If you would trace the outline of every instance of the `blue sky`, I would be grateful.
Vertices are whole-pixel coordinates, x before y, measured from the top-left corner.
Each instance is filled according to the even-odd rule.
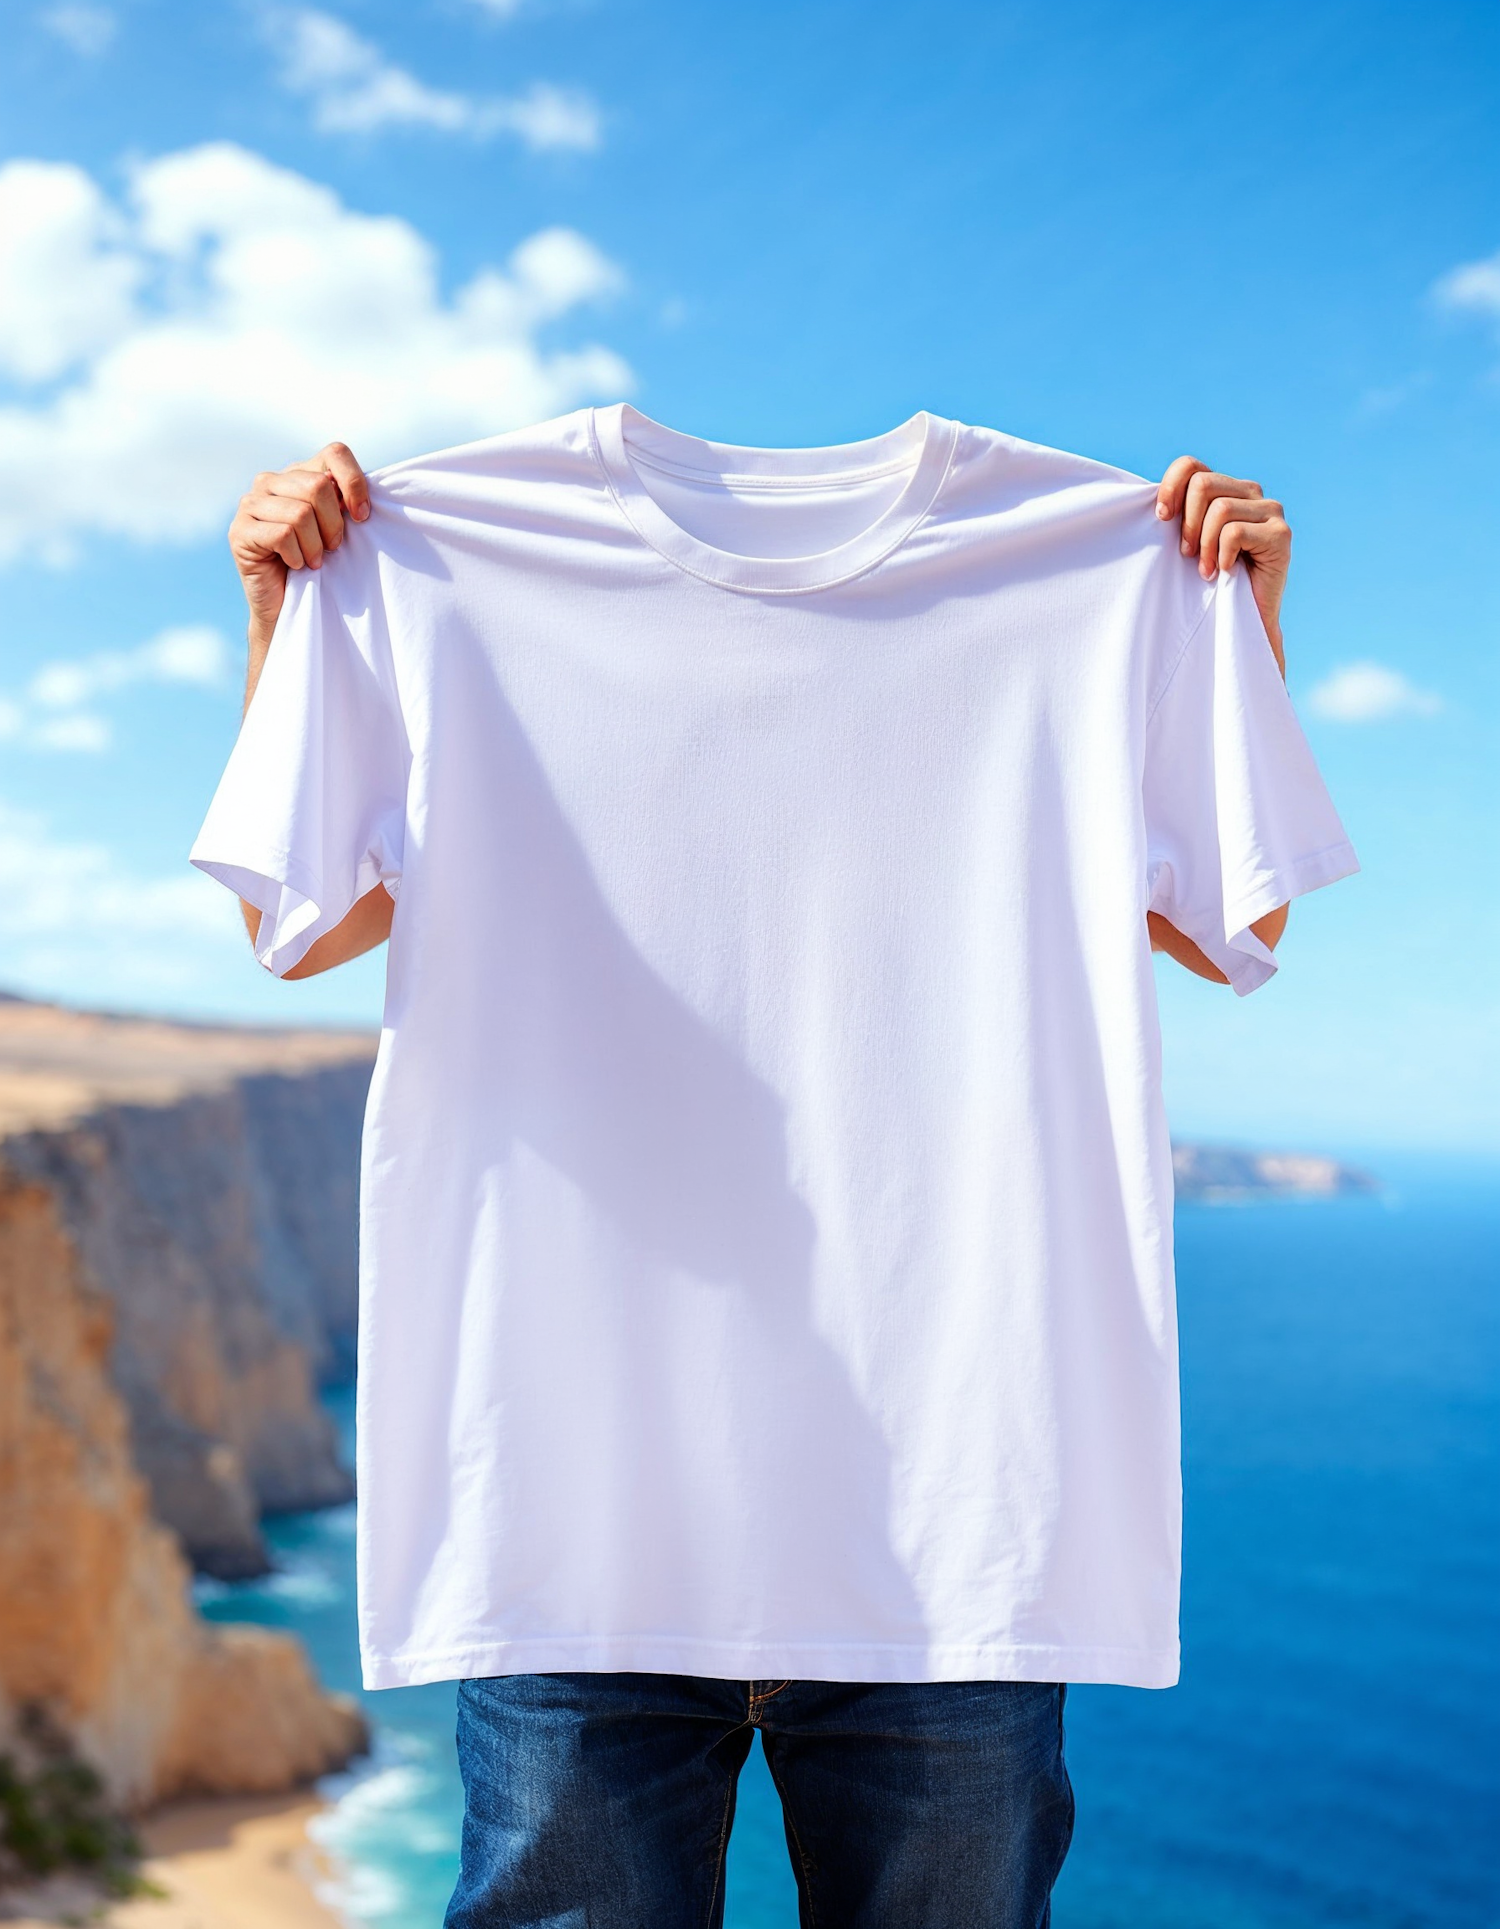
[[[1155,474],[1182,449],[1256,478],[1288,503],[1297,544],[1286,622],[1293,691],[1366,870],[1296,909],[1279,978],[1247,1001],[1164,971],[1169,1103],[1181,1131],[1366,1152],[1395,1147],[1500,1149],[1500,1025],[1496,1012],[1500,413],[1500,15],[1489,6],[781,6],[729,10],[626,0],[336,0],[321,7],[125,0],[9,8],[0,114],[0,985],[76,1002],[261,1019],[374,1020],[380,1003],[375,959],[298,987],[273,983],[248,960],[228,900],[184,861],[237,723],[242,611],[220,532],[244,481],[341,433],[372,463],[623,393],[674,428],[750,443],[828,443],[881,431],[923,406]]]

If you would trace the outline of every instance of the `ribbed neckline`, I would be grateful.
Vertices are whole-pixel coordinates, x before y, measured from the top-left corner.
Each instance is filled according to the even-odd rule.
[[[868,569],[896,549],[931,509],[948,469],[957,429],[954,421],[922,410],[892,430],[859,442],[815,448],[759,448],[708,441],[668,429],[624,402],[588,411],[597,456],[619,508],[643,541],[687,573],[729,589],[760,594],[798,593],[830,587]],[[693,480],[749,488],[847,484],[909,469],[908,480],[898,496],[871,524],[831,549],[802,557],[754,557],[723,550],[694,536],[669,516],[645,486],[637,465]]]

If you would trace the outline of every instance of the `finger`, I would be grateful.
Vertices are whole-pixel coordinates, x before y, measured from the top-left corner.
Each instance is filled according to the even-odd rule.
[[[1189,478],[1184,499],[1181,547],[1183,555],[1191,555],[1200,549],[1204,518],[1212,501],[1220,496],[1237,499],[1256,498],[1263,494],[1259,484],[1201,468]]]
[[[262,519],[274,503],[276,487],[283,479],[274,472],[263,472],[255,476],[250,488],[240,500],[238,515]]]
[[[1264,496],[1215,496],[1203,518],[1203,529],[1197,554],[1199,573],[1208,577],[1223,567],[1234,567],[1234,559],[1247,544],[1240,544],[1226,564],[1222,559],[1222,532],[1227,529],[1269,529],[1282,518],[1282,504],[1268,501]],[[1270,554],[1274,544],[1256,543],[1255,554]]]
[[[1252,518],[1239,517],[1226,521],[1218,533],[1216,549],[1217,568],[1227,573],[1242,555],[1254,563],[1286,566],[1290,559],[1291,531],[1280,511],[1280,505],[1275,505],[1276,513],[1272,516]]]
[[[282,536],[289,533],[295,539],[300,559],[299,566],[320,567],[324,554],[324,546],[318,518],[310,502],[294,495],[277,494],[267,496],[252,504],[252,514],[258,527],[270,533],[269,548],[285,557],[281,544]]]
[[[276,555],[290,570],[305,567],[305,559],[295,532],[280,520],[273,522],[252,516],[245,519],[244,531],[248,552],[243,559],[250,564]]]
[[[1185,556],[1201,549],[1203,522],[1212,504],[1219,499],[1243,500],[1259,498],[1262,492],[1259,484],[1205,469],[1196,472],[1189,480],[1185,495],[1183,514],[1182,549]]]
[[[236,558],[252,564],[256,559],[257,539],[254,534],[255,519],[250,509],[250,500],[248,496],[241,499],[227,533],[228,544]]]
[[[280,504],[262,503],[262,509],[269,508],[269,513],[258,513],[254,499],[246,497],[229,530],[230,546],[238,567],[254,568],[277,555],[291,567],[302,567],[305,560],[293,534],[291,541],[295,554],[295,563],[284,547],[289,534],[287,519]]]
[[[1247,498],[1220,496],[1212,501],[1204,515],[1199,546],[1199,568],[1202,575],[1210,578],[1217,568],[1226,566],[1220,561],[1222,532],[1231,525],[1255,526],[1268,525],[1282,514],[1281,505],[1261,497]]]
[[[369,488],[367,479],[351,451],[343,443],[331,443],[315,456],[289,466],[278,474],[282,479],[296,482],[309,477],[327,478],[337,494],[341,508],[357,520],[365,520],[370,512]]]
[[[319,539],[325,549],[336,548],[343,538],[344,524],[342,508],[336,484],[328,472],[301,465],[294,466],[258,480],[257,490],[248,500],[253,512],[269,520],[299,515],[304,508],[310,509],[318,523]]]
[[[344,507],[355,521],[364,521],[371,512],[368,482],[357,460],[347,446],[340,442],[331,442],[321,453],[319,458],[336,484]]]
[[[1174,461],[1166,471],[1158,488],[1156,507],[1157,516],[1163,520],[1171,520],[1181,514],[1188,482],[1194,473],[1208,467],[1196,458],[1182,455]]]
[[[326,549],[335,549],[342,543],[345,529],[343,510],[337,485],[331,475],[323,474],[317,478],[310,491],[308,500],[318,521],[320,537]]]
[[[320,568],[325,552],[325,547],[317,513],[309,501],[284,503],[285,521],[296,538],[308,567],[315,569]]]

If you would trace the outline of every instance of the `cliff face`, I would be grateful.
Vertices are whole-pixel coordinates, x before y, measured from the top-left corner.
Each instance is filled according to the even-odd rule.
[[[174,1537],[151,1518],[148,1490],[131,1463],[131,1421],[106,1372],[112,1340],[111,1302],[94,1289],[47,1188],[0,1174],[0,1749],[25,1712],[41,1711],[99,1771],[113,1801],[137,1808],[179,1793],[277,1790],[339,1765],[364,1744],[364,1725],[352,1706],[319,1690],[298,1643],[263,1630],[208,1627],[190,1605],[188,1568]]]
[[[157,1024],[13,1003],[0,1006],[0,1170],[49,1192],[90,1283],[114,1309],[110,1374],[129,1411],[136,1464],[149,1482],[154,1512],[176,1532],[196,1565],[225,1579],[265,1570],[260,1513],[328,1504],[348,1497],[351,1488],[315,1387],[351,1365],[356,1312],[356,1190],[359,1134],[374,1042],[365,1035],[267,1033]]]

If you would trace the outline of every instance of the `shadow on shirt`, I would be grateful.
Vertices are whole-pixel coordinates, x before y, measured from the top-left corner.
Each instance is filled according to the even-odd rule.
[[[670,851],[631,853],[631,904],[658,909],[665,942],[715,985],[713,1021],[653,967],[624,926],[560,800],[554,776],[471,639],[450,634],[432,684],[431,752],[413,775],[421,790],[421,861],[407,865],[393,929],[382,1116],[427,1118],[432,1129],[395,1163],[424,1203],[408,1261],[430,1285],[399,1349],[402,1385],[379,1403],[397,1431],[380,1449],[411,1496],[399,1560],[420,1572],[463,1572],[477,1536],[493,1569],[472,1609],[498,1639],[609,1633],[662,1639],[674,1672],[695,1672],[684,1639],[922,1646],[924,1619],[906,1565],[892,1544],[890,1451],[844,1360],[820,1330],[813,1295],[818,1224],[790,1174],[785,1101],[737,1050],[736,920],[756,917],[731,874],[714,904],[688,903]],[[588,748],[554,735],[550,745],[575,771]],[[860,1671],[830,1651],[831,1675]]]

